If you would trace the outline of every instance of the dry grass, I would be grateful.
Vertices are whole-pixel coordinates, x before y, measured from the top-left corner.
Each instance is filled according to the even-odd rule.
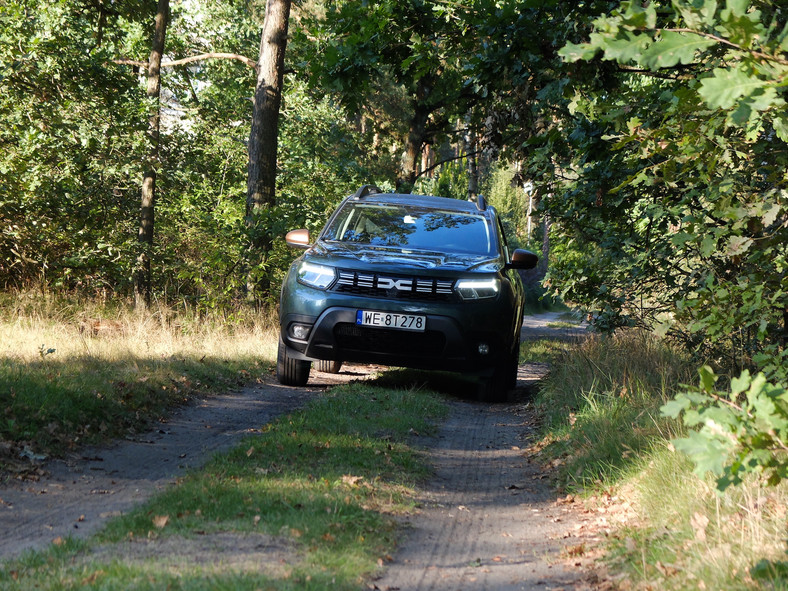
[[[642,469],[623,482],[620,487],[634,491],[633,506],[638,514],[637,527],[633,524],[618,533],[619,547],[612,553],[621,570],[619,585],[621,589],[649,588],[658,589],[786,589],[788,582],[784,576],[786,553],[786,512],[788,508],[788,486],[766,487],[753,478],[718,495],[712,479],[700,479],[691,472],[692,466],[686,457],[665,446],[643,459]]]
[[[609,558],[612,562],[615,588],[647,590],[788,589],[788,563],[786,555],[786,517],[788,513],[788,485],[767,488],[754,478],[718,494],[712,479],[698,478],[688,457],[674,450],[669,440],[686,434],[680,422],[661,416],[660,407],[681,389],[681,384],[695,381],[693,366],[687,358],[646,332],[624,331],[613,337],[592,337],[558,354],[538,400],[546,414],[544,452],[561,464],[563,485],[626,499],[634,517],[610,532]]]
[[[217,315],[209,317],[178,313],[168,309],[158,308],[147,314],[138,314],[126,309],[114,310],[90,306],[74,311],[68,306],[55,307],[51,304],[40,303],[36,306],[18,307],[7,311],[0,320],[0,358],[11,358],[23,362],[30,362],[51,355],[57,359],[89,357],[111,360],[133,357],[144,358],[165,358],[179,355],[217,357],[256,357],[269,362],[275,360],[277,345],[275,319],[270,313],[251,316],[242,322]]]
[[[149,422],[196,394],[225,391],[262,378],[274,364],[277,344],[276,326],[271,315],[251,315],[241,319],[218,315],[200,316],[158,308],[147,314],[90,305],[74,306],[64,303],[18,297],[5,305],[0,320],[0,400],[5,412],[0,418],[0,469],[18,469],[10,459],[18,458],[20,450],[33,450],[26,455],[57,455],[83,442],[94,442],[144,429]]]
[[[543,409],[546,431],[546,453],[560,459],[566,468],[561,472],[564,486],[580,489],[613,483],[632,468],[640,455],[649,451],[654,442],[675,436],[680,432],[680,425],[660,416],[659,408],[674,395],[679,384],[693,375],[686,359],[663,343],[640,331],[630,331],[608,337],[593,335],[557,352],[549,375],[543,383],[537,403]]]

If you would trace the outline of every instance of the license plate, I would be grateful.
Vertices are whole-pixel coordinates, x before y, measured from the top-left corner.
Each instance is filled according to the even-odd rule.
[[[415,331],[425,331],[426,325],[426,316],[387,312],[364,310],[358,310],[356,317],[356,324],[362,326],[368,326],[393,329]]]

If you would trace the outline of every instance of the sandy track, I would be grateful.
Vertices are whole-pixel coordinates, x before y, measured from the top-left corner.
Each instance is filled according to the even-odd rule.
[[[454,591],[464,589],[500,591],[583,587],[583,571],[566,559],[565,540],[571,537],[567,532],[577,518],[569,508],[556,504],[556,495],[543,468],[529,461],[525,449],[533,440],[533,418],[525,402],[503,405],[453,401],[449,419],[441,426],[439,437],[430,445],[429,454],[436,471],[434,476],[422,490],[419,513],[407,520],[408,533],[384,574],[374,585],[381,590]],[[524,365],[520,368],[517,393],[523,398],[544,373],[545,367]]]

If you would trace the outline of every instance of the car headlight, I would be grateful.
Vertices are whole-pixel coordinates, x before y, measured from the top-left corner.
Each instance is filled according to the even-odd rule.
[[[308,262],[302,262],[298,270],[298,281],[302,283],[318,289],[327,289],[334,281],[336,276],[335,269],[331,267]]]
[[[496,278],[479,280],[459,280],[454,288],[463,300],[472,300],[496,297],[500,290],[500,280]]]

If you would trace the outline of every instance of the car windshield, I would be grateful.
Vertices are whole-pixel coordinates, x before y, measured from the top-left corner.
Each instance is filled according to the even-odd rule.
[[[490,225],[483,215],[469,212],[448,211],[438,209],[379,204],[348,203],[326,229],[323,236],[326,240],[365,245],[407,249],[492,255],[494,246]]]

